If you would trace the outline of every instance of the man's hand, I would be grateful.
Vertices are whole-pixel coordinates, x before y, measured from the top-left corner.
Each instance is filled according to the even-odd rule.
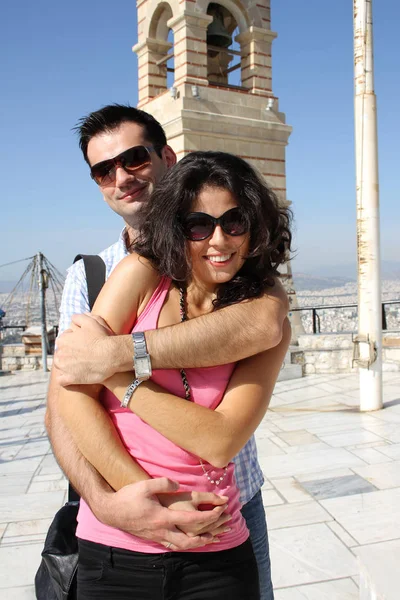
[[[195,509],[191,506],[190,510],[171,510],[161,505],[157,495],[177,492],[179,484],[166,478],[158,478],[139,482],[126,486],[117,492],[105,493],[102,507],[95,512],[98,519],[109,526],[117,528],[144,539],[159,543],[171,550],[182,551],[200,547],[218,541],[209,533],[190,536],[183,532],[182,527],[192,531],[206,530],[211,531],[218,522],[226,509],[226,498],[215,496],[213,503],[224,502],[210,510],[200,511]],[[211,495],[207,494],[203,498],[210,504]]]
[[[114,334],[102,318],[91,314],[75,315],[72,318],[71,328],[65,331],[57,340],[57,347],[54,357],[54,364],[58,370],[57,381],[60,385],[65,386],[77,384],[92,384],[101,383],[115,373],[112,360],[113,354],[110,350],[110,339]]]
[[[206,508],[211,512],[216,511],[216,507],[226,506],[227,497],[221,496],[208,492],[193,492],[178,492],[170,494],[158,494],[158,499],[163,506],[175,511],[193,511],[197,512],[206,510]],[[215,523],[205,525],[201,523],[194,522],[187,525],[184,524],[178,527],[184,532],[191,537],[207,533],[215,537],[230,530],[226,523],[231,519],[231,515],[223,512]]]

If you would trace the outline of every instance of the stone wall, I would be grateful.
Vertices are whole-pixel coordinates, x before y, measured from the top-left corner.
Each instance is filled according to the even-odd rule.
[[[400,332],[392,332],[390,333],[385,333],[383,339],[383,370],[388,371],[400,372]]]
[[[0,345],[0,371],[7,372],[21,370],[37,370],[42,369],[42,359],[41,355],[25,355],[25,345],[21,343],[22,344],[8,344]],[[52,356],[48,356],[48,368],[50,368],[52,364]]]
[[[299,351],[301,351],[302,356],[297,357],[297,360],[302,361],[303,367],[303,372],[305,375],[317,373],[331,373],[350,372],[353,370],[351,364],[353,348],[352,338],[351,334],[307,334],[298,336]]]
[[[345,334],[307,334],[298,336],[298,345],[297,349],[293,348],[291,353],[292,361],[303,366],[303,375],[319,373],[321,374],[328,373],[340,373],[356,371],[357,367],[352,365],[353,348],[352,335],[350,332]],[[383,371],[400,371],[400,332],[391,332],[389,333],[384,333],[382,353]]]

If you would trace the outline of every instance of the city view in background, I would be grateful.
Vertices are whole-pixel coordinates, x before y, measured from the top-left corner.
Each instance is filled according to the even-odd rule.
[[[294,281],[299,308],[324,307],[317,309],[319,332],[324,333],[353,332],[357,330],[357,306],[346,307],[346,305],[357,305],[357,282],[349,278],[313,276],[300,273],[294,276]],[[40,324],[40,305],[37,287],[30,292],[25,283],[22,291],[18,291],[11,297],[9,292],[0,293],[0,309],[6,310],[6,315],[3,319],[3,326],[27,326]],[[383,279],[382,284],[382,302],[399,301],[399,304],[386,304],[385,311],[388,331],[400,328],[400,275],[396,277],[396,271],[392,270],[390,279]],[[59,317],[59,307],[61,299],[61,291],[54,292],[49,287],[46,297],[46,315],[48,327],[57,326]],[[306,333],[313,333],[312,313],[310,310],[302,310],[301,314],[303,327]],[[2,333],[3,343],[12,342],[17,342],[21,336],[21,330],[5,329]]]

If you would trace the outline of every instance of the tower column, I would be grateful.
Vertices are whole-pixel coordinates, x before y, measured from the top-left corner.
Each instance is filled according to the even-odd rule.
[[[251,26],[248,31],[241,33],[236,37],[236,41],[241,44],[242,66],[242,86],[249,88],[250,92],[255,94],[272,95],[272,76],[271,53],[271,47],[273,40],[278,36],[275,32],[257,27]]]
[[[172,47],[171,43],[151,38],[147,38],[144,42],[136,44],[132,49],[138,55],[138,106],[139,108],[146,104],[149,100],[167,90],[167,68],[166,61],[158,65],[156,63],[167,56]]]
[[[195,85],[208,85],[207,66],[207,43],[206,38],[207,28],[214,18],[209,15],[201,13],[193,13],[186,10],[184,12],[168,21],[168,26],[174,31],[174,52],[175,86],[184,83],[189,83]]]

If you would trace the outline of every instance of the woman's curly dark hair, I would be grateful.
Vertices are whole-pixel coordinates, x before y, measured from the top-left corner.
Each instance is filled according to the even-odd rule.
[[[203,188],[215,187],[229,190],[235,198],[249,224],[250,242],[248,257],[238,273],[229,281],[219,286],[214,304],[217,308],[259,296],[269,287],[273,286],[278,267],[288,260],[292,237],[290,229],[291,211],[285,206],[280,205],[278,199],[265,182],[245,160],[228,153],[195,151],[187,155],[173,167],[169,169],[155,188],[148,203],[142,210],[142,219],[139,235],[134,244],[135,251],[152,262],[161,275],[165,275],[177,282],[186,282],[190,281],[191,267],[182,220],[192,209],[193,203]]]

